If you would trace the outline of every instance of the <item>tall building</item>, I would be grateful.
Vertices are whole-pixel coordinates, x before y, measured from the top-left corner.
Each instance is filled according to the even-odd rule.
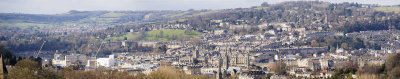
[[[194,58],[198,58],[199,56],[199,48],[197,46],[195,49],[194,56],[193,54]]]
[[[246,54],[247,59],[246,57],[246,64],[248,68],[250,65],[250,54],[248,53],[251,53],[247,51],[247,56]]]
[[[218,70],[216,75],[216,79],[222,79],[222,70],[223,58],[222,60],[221,55],[218,59]]]
[[[231,53],[231,49],[230,48],[228,53],[228,51],[225,52],[224,63],[224,69],[227,70],[228,69],[230,64],[229,65],[230,61],[230,55],[227,54]]]

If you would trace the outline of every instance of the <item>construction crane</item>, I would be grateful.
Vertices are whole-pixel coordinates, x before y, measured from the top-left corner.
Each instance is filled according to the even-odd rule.
[[[47,41],[44,41],[41,46],[38,52],[35,57],[35,58],[39,58],[38,57],[43,47],[46,42]]]
[[[94,56],[95,59],[97,55],[101,48],[103,44],[104,43],[106,42],[102,42],[99,47],[98,50],[97,50],[95,55]]]
[[[96,50],[96,54],[91,57],[88,61],[88,66],[92,66],[93,63],[94,67],[97,67],[97,65],[96,61],[97,63],[96,59],[97,55],[99,52],[103,44],[104,43],[106,42],[102,42],[99,47],[97,51]]]

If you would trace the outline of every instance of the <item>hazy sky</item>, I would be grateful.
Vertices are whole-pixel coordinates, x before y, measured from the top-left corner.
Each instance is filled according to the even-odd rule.
[[[88,11],[99,10],[109,10],[113,11],[122,10],[177,10],[198,9],[221,9],[238,8],[240,7],[245,8],[253,6],[257,6],[264,2],[267,2],[271,4],[287,1],[300,1],[298,0],[0,0],[0,13],[18,13],[41,14],[51,14],[64,13],[70,10]],[[400,4],[400,0],[318,0],[321,1],[327,1],[335,3],[348,2],[356,2],[366,4],[394,5]],[[304,1],[306,0],[301,0]],[[316,0],[311,0],[314,1]]]

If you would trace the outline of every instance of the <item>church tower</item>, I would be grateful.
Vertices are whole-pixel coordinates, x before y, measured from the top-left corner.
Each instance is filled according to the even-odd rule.
[[[196,60],[199,56],[199,48],[197,47],[195,47],[195,51],[193,55]]]
[[[218,59],[218,70],[216,75],[216,79],[222,79],[222,68],[223,60],[221,56],[221,54]]]
[[[224,58],[223,62],[224,60],[223,65],[225,70],[227,70],[228,69],[230,64],[230,60],[229,55],[230,57],[229,53],[231,53],[231,49],[228,50],[230,51],[226,50],[223,58]]]
[[[246,64],[249,69],[250,63],[250,57],[249,53],[251,52],[246,51]]]

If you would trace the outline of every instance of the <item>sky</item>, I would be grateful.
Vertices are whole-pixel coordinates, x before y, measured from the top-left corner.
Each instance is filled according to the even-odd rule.
[[[195,10],[204,9],[219,9],[242,8],[247,8],[253,6],[259,6],[262,2],[267,2],[270,4],[274,4],[286,1],[301,1],[299,0],[0,0],[0,13],[14,13],[37,14],[58,14],[67,12],[71,10],[86,11],[104,10],[115,11],[121,11],[130,10],[134,11],[149,10],[180,10],[197,9]],[[334,3],[351,2],[356,2],[364,4],[369,4],[392,5],[396,5],[400,4],[400,0],[318,0],[321,1],[326,1]],[[303,1],[316,1],[314,0],[300,0]]]

